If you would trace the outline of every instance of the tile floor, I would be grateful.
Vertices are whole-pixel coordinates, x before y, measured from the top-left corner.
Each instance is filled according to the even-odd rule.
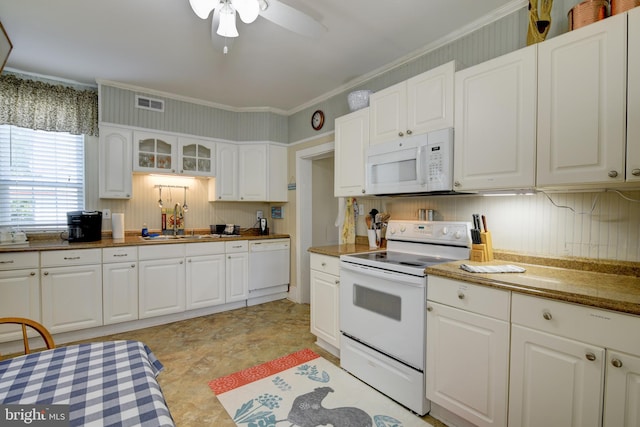
[[[309,326],[310,320],[309,305],[297,304],[287,300],[281,300],[264,304],[177,322],[165,325],[103,337],[91,340],[129,339],[140,340],[148,345],[165,367],[158,379],[171,412],[178,427],[200,427],[204,426],[231,427],[236,426],[207,385],[210,380],[268,361],[304,348],[309,348],[337,365],[339,360],[315,344],[315,336],[310,333]],[[447,427],[426,415],[424,419],[439,427]]]

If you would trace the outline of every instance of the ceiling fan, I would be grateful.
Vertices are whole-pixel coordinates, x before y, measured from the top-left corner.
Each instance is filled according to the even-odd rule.
[[[236,12],[244,23],[248,24],[253,22],[260,16],[288,30],[310,38],[317,38],[327,31],[326,27],[310,16],[288,5],[277,0],[188,0],[195,14],[202,19],[207,19],[213,10],[212,27],[212,36],[216,34],[226,38],[234,38],[239,36],[236,26]],[[224,53],[228,53],[228,47],[225,41]]]

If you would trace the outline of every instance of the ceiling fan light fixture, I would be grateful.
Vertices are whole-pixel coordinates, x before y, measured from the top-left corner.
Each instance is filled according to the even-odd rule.
[[[225,3],[220,10],[220,20],[218,28],[216,33],[221,36],[226,37],[238,37],[239,35],[236,27],[235,12],[234,8],[229,4],[226,0]]]
[[[259,5],[258,0],[233,0],[233,6],[237,11],[240,16],[240,18],[244,23],[249,24],[255,21],[259,15],[260,9]]]
[[[217,0],[189,0],[192,9],[197,16],[202,19],[207,19],[213,9],[214,9],[218,2]]]
[[[258,0],[258,4],[259,4],[260,11],[264,11],[268,9],[269,5],[269,3],[265,0]]]

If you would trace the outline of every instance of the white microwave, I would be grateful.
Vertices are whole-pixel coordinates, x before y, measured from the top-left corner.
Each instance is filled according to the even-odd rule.
[[[366,153],[366,193],[373,195],[420,193],[431,192],[453,192],[453,128],[447,128],[423,134],[409,136],[390,142],[377,144],[369,147]]]

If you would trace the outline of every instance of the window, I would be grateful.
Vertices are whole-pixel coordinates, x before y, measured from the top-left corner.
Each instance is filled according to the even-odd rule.
[[[84,209],[84,136],[60,132],[39,131],[8,125],[0,125],[0,227],[18,227],[22,229],[52,229],[66,227],[67,221],[66,212]]]

